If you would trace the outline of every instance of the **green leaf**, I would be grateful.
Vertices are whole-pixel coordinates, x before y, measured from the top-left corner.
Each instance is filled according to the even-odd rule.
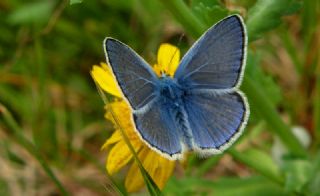
[[[179,0],[160,0],[163,4],[171,13],[176,18],[178,22],[180,22],[193,37],[199,37],[206,29],[207,25],[196,16],[183,1]]]
[[[214,1],[208,0],[193,0],[191,6],[191,8],[195,14],[199,18],[206,23],[207,26],[210,26],[214,24],[220,20],[225,17],[229,14],[229,12],[223,5],[219,0],[212,0]]]
[[[118,0],[116,1],[105,1],[106,5],[109,7],[113,10],[123,10],[121,11],[125,10],[132,11],[132,8],[136,8],[134,6],[135,1],[138,1],[136,0]],[[137,13],[137,10],[136,12],[135,10],[136,14],[140,14],[142,13]]]
[[[318,150],[317,155],[315,158],[316,159],[312,161],[313,165],[311,177],[308,186],[308,190],[310,194],[311,195],[313,196],[320,195],[320,161],[320,150]]]
[[[261,69],[260,62],[262,54],[258,52],[255,53],[250,50],[248,50],[247,59],[246,71],[246,75],[248,75],[254,80],[256,84],[264,88],[265,95],[269,97],[270,100],[274,106],[278,105],[282,99],[281,89],[270,75],[268,75]]]
[[[70,5],[78,4],[83,2],[83,0],[70,0]]]
[[[261,176],[250,176],[252,177],[242,178],[225,178],[219,179],[216,183],[214,191],[213,190],[214,195],[221,196],[234,196],[238,195],[255,196],[259,195],[260,196],[281,195],[283,195],[281,196],[287,195],[283,189],[281,187],[274,183]]]
[[[283,189],[278,185],[273,183],[265,178],[261,176],[252,176],[247,178],[229,177],[224,177],[217,180],[207,180],[202,178],[192,177],[186,177],[182,179],[177,179],[172,177],[164,190],[164,195],[201,195],[230,196],[243,195],[250,196],[257,195],[261,196],[278,195],[287,195]]]
[[[21,7],[17,9],[8,16],[8,21],[13,24],[41,24],[46,23],[49,19],[52,13],[54,6],[54,5],[53,1],[39,1],[37,2],[25,4]]]
[[[309,186],[310,194],[311,195],[313,196],[320,195],[320,185],[319,187],[320,181],[320,173],[319,171],[313,180],[310,184]]]
[[[256,4],[249,10],[247,23],[247,27],[249,38],[249,42],[259,38],[264,33],[274,28],[280,24],[282,16],[295,13],[300,7],[300,4],[295,0],[258,0]]]
[[[298,1],[294,0],[296,1],[291,1],[290,4],[289,4],[287,9],[286,12],[282,13],[285,15],[290,15],[294,14],[300,10],[303,6],[303,2],[302,1]]]
[[[247,150],[244,152],[239,152],[231,148],[226,151],[231,154],[233,158],[241,162],[247,166],[253,169],[262,175],[282,185],[283,181],[283,180],[278,167],[273,161],[271,157],[266,153],[260,150],[255,149],[251,149]]]
[[[305,185],[306,185],[310,178],[312,174],[312,165],[309,161],[300,159],[301,160],[285,160],[283,165],[282,166],[282,170],[285,176],[285,188],[287,191],[294,192],[302,192]]]
[[[199,166],[196,174],[197,176],[201,176],[203,175],[212,168],[218,163],[222,156],[223,155],[215,155],[217,156],[213,156],[207,159]]]
[[[290,127],[284,123],[279,114],[272,103],[269,97],[265,96],[264,87],[257,84],[250,76],[245,76],[241,87],[247,96],[250,104],[251,108],[255,108],[257,112],[261,115],[266,122],[271,131],[275,134],[279,136],[279,137],[289,150],[292,155],[297,156],[304,157],[306,156],[306,152],[304,148],[299,141],[293,134]]]

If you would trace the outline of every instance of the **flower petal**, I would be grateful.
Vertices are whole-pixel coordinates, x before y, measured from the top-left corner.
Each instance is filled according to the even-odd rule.
[[[156,155],[160,157],[158,157],[159,163],[155,170],[153,174],[151,174],[152,180],[153,178],[155,182],[160,189],[163,189],[170,176],[171,176],[175,166],[175,162],[162,157],[158,155]],[[153,153],[155,153],[154,151]]]
[[[122,97],[121,93],[119,90],[116,82],[109,67],[104,63],[101,63],[101,66],[94,65],[92,71],[91,69],[91,74],[93,78],[103,90],[113,95],[118,97]]]
[[[130,192],[135,192],[141,189],[144,185],[144,180],[142,176],[139,168],[137,163],[135,161],[131,166],[127,174],[127,176],[125,180],[125,186],[127,191]],[[143,158],[145,157],[148,152],[146,146],[143,146],[138,155],[139,160],[143,163]]]
[[[143,165],[148,172],[151,177],[155,182],[160,189],[163,189],[168,179],[171,175],[173,171],[175,164],[175,162],[167,159],[163,157],[156,152],[152,150],[149,150],[144,160]]]
[[[170,44],[161,44],[159,49],[157,57],[158,65],[156,65],[162,67],[162,70],[169,74],[171,76],[173,76],[178,66],[180,59],[180,50],[176,47]]]
[[[140,170],[137,164],[135,163],[133,164],[132,164],[127,174],[127,176],[125,180],[125,186],[127,191],[130,192],[135,192],[140,190],[144,185],[144,181],[142,176],[140,172]]]
[[[137,134],[134,128],[133,122],[131,120],[131,110],[126,102],[122,100],[116,100],[105,106],[106,113],[105,114],[105,118],[112,121],[116,126],[117,129],[117,124],[115,123],[113,118],[110,112],[108,107],[112,107],[113,110],[118,119],[121,126],[125,131],[130,140],[139,139]]]
[[[105,150],[109,145],[113,144],[122,140],[122,136],[120,131],[118,130],[114,131],[114,132],[111,137],[108,138],[101,148],[101,150]]]
[[[157,64],[156,63],[153,67],[153,69],[157,75],[158,76],[160,77],[161,76],[161,72],[164,71],[161,65]]]
[[[139,153],[138,156],[142,163],[144,167],[148,173],[160,189],[163,189],[168,179],[171,175],[173,171],[175,164],[175,162],[162,157],[162,156],[150,149],[146,146],[144,144],[144,146]],[[143,187],[144,183],[144,181],[141,174],[139,169],[136,163],[133,163],[127,175],[125,183],[125,186],[128,191],[128,192],[132,192],[137,191]]]
[[[133,155],[132,154],[126,143],[124,141],[120,141],[113,147],[109,153],[106,164],[106,168],[109,174],[111,175],[115,173],[130,161]],[[131,143],[136,152],[138,152],[142,144],[141,142],[135,141],[131,141]]]

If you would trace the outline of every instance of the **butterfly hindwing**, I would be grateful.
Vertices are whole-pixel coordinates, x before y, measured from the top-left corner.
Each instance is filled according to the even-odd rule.
[[[202,93],[190,95],[185,97],[185,107],[188,117],[189,125],[191,129],[193,137],[194,150],[202,153],[213,154],[222,152],[227,147],[233,143],[240,135],[248,118],[249,110],[246,98],[239,92],[235,91],[236,92],[216,95],[208,93]]]
[[[243,22],[240,16],[236,15],[232,15],[222,20],[205,32],[184,56],[174,76],[180,84],[190,89],[229,89],[240,85],[242,75],[245,64],[246,48],[245,49],[247,40],[245,29]]]
[[[148,110],[142,113],[134,113],[133,117],[136,127],[142,139],[148,143],[150,147],[163,154],[167,157],[171,159],[176,159],[181,156],[182,151],[180,141],[178,130],[180,129],[180,125],[178,123],[175,119],[173,110],[167,102],[160,98],[150,106]]]
[[[157,77],[149,65],[137,54],[130,48],[126,45],[114,39],[110,38],[106,38],[104,42],[104,46],[107,57],[107,60],[112,69],[113,72],[122,91],[125,96],[133,109],[136,110],[140,109],[146,106],[157,97],[155,90],[156,86],[157,88],[158,79]]]

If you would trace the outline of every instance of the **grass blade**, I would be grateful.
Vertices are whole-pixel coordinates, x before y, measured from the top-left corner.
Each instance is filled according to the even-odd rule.
[[[275,182],[282,184],[284,183],[284,180],[280,174],[279,170],[277,166],[267,154],[263,152],[256,149],[252,149],[248,150],[245,152],[239,152],[232,148],[227,151],[232,155],[232,157],[241,162],[254,169],[261,174],[265,176]]]
[[[2,118],[5,124],[9,127],[12,132],[13,130],[13,136],[16,142],[28,151],[40,164],[44,170],[47,175],[49,176],[59,190],[60,190],[61,194],[66,196],[69,195],[65,188],[64,188],[62,184],[52,171],[50,167],[44,159],[41,154],[33,143],[32,143],[23,135],[20,127],[11,114],[6,108],[6,107],[1,104],[0,105],[0,114],[2,114]]]

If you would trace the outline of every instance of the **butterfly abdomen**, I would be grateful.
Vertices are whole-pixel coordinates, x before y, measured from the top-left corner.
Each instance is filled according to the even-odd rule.
[[[186,113],[182,105],[182,104],[178,106],[173,106],[173,115],[175,118],[175,120],[179,128],[179,130],[178,131],[183,144],[185,144],[188,149],[192,149],[193,148],[192,135],[188,122],[187,118]]]

